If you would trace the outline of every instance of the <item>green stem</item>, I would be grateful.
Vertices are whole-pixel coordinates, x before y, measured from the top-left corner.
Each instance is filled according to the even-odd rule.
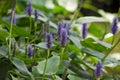
[[[36,49],[34,47],[34,51],[33,62],[35,65],[37,62],[37,57],[36,59],[37,54],[36,53]]]
[[[104,57],[103,56],[102,62],[104,62],[106,58],[110,53],[118,44],[120,41],[120,37],[119,39],[113,47],[108,51]]]
[[[67,71],[70,65],[71,59],[68,64],[67,64],[63,74],[62,75],[62,79],[65,80],[67,73]]]
[[[8,53],[9,57],[11,53],[11,42],[12,32],[13,22],[15,11],[13,9],[12,14],[12,16],[10,29],[9,36],[9,55]]]
[[[29,77],[23,75],[14,71],[8,71],[8,73],[16,74],[16,75],[26,79],[27,80],[29,80]]]
[[[100,80],[100,78],[97,78],[97,80]]]
[[[113,33],[112,43],[111,44],[113,45],[115,39],[115,35]]]
[[[101,39],[101,41],[103,41],[107,32],[107,26],[103,26],[105,27],[105,31]]]
[[[52,75],[52,80],[56,80],[55,74]]]
[[[32,20],[31,16],[29,16],[30,26],[30,35],[32,31]]]
[[[64,51],[65,48],[63,46],[62,51],[60,55],[60,61],[59,65],[63,63],[62,62]]]
[[[82,6],[83,0],[82,0],[79,2],[79,6],[75,11],[73,17],[71,20],[71,23],[70,26],[74,21],[79,15],[79,12]]]
[[[44,68],[43,77],[42,75],[42,80],[44,80],[44,78],[45,74],[48,61],[49,53],[50,55],[50,50],[48,48],[47,56]]]
[[[35,22],[34,25],[35,28],[34,35],[36,34],[37,24],[37,22]]]

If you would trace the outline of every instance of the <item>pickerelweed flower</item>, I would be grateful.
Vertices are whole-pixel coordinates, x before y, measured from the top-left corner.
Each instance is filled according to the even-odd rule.
[[[13,10],[11,8],[9,12],[8,22],[11,22],[12,18],[12,14]],[[14,10],[13,22],[13,24],[16,24],[16,12]]]
[[[62,29],[60,33],[60,43],[62,47],[65,47],[66,44],[68,39],[68,34],[66,29]]]
[[[69,25],[68,24],[68,23],[63,22],[59,22],[57,25],[58,28],[57,31],[56,35],[59,36],[60,36],[60,31],[61,33],[62,29],[66,29],[67,30]]]
[[[45,38],[47,42],[47,44],[46,45],[48,49],[52,47],[53,38],[52,34],[48,33],[45,34]]]
[[[88,28],[86,23],[83,23],[82,26],[82,38],[85,39],[88,33]]]
[[[117,26],[118,22],[118,18],[115,17],[113,20],[111,28],[111,32],[112,34],[116,34],[118,30],[118,24]]]
[[[27,52],[28,50],[28,56],[29,58],[33,56],[34,54],[34,50],[33,46],[29,44],[28,47]]]
[[[31,16],[32,12],[32,3],[31,2],[27,2],[27,6],[26,11],[27,15]]]
[[[62,29],[63,28],[62,23],[59,22],[57,25],[57,29],[58,27],[56,35],[59,36],[60,36],[60,33]]]
[[[34,11],[35,21],[37,21],[38,17],[39,13],[38,15],[38,10],[36,8]]]
[[[96,68],[94,73],[97,79],[98,78],[102,75],[102,62],[99,61],[96,65]]]

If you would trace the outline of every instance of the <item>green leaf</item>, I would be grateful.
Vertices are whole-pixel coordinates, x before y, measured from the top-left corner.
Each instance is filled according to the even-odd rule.
[[[63,80],[58,76],[54,76],[57,78],[54,80]]]
[[[46,21],[50,18],[46,17],[43,13],[40,14],[43,16],[38,16],[38,20],[42,21],[43,22],[48,22]],[[49,21],[50,26],[55,27],[53,28],[57,29],[57,25],[55,24],[51,21]],[[19,14],[18,18],[23,18],[27,16],[24,14],[20,15]],[[34,19],[36,17],[33,15],[30,16]]]
[[[101,26],[99,25],[101,24],[96,23],[92,23],[89,28],[89,33],[90,33],[95,36],[100,38],[101,37],[102,37],[105,31],[105,29]]]
[[[9,34],[6,30],[2,29],[0,29],[0,40],[5,41],[6,41],[6,39],[9,35]]]
[[[10,74],[10,75],[12,79],[13,80],[18,80],[18,79],[14,77],[14,76]]]
[[[5,56],[7,55],[8,50],[7,46],[1,46],[0,49],[0,55]]]
[[[14,65],[21,73],[25,75],[30,76],[31,80],[35,80],[34,79],[32,75],[28,70],[26,66],[23,61],[20,60],[16,58],[12,58],[11,61]]]
[[[87,47],[85,48],[90,48],[94,50],[102,52],[107,50],[111,48],[111,45],[107,43],[100,41],[96,40],[95,42],[95,40],[91,38],[88,38],[83,41],[81,41],[82,46]],[[96,46],[97,46],[97,47],[96,48]]]
[[[25,37],[29,37],[30,36],[29,32],[27,32],[24,28],[18,27],[15,25],[13,25],[12,32],[12,34],[15,34],[19,36]],[[9,30],[10,28],[10,23],[7,23],[7,22],[0,19],[0,23],[4,24]]]
[[[73,75],[69,75],[67,76],[69,80],[82,80],[78,77]]]
[[[107,19],[100,17],[88,16],[86,17],[82,17],[77,20],[76,21],[77,24],[85,23],[98,22],[109,22]]]
[[[46,75],[51,75],[56,73],[58,69],[60,59],[59,56],[54,55],[54,56],[48,59],[48,61],[46,69]],[[37,74],[36,73],[38,74],[36,75],[43,74],[45,64],[46,60],[44,60],[40,62],[39,61],[38,65],[33,67],[32,70],[33,74]]]
[[[78,65],[80,64],[76,64],[76,61],[74,61],[70,64],[69,68],[71,71],[75,73],[75,75],[76,75],[81,78],[88,79],[89,79],[93,76],[89,73],[87,72],[89,71],[82,69],[82,67]]]
[[[46,42],[42,42],[35,45],[35,46],[40,48],[47,49],[46,44]]]
[[[80,43],[80,38],[73,36],[69,36],[69,38],[80,50],[82,47],[82,45]]]

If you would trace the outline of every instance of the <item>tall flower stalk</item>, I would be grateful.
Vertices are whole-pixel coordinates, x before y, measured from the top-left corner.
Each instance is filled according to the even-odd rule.
[[[64,48],[66,45],[68,38],[68,34],[66,29],[62,29],[60,33],[60,43],[62,47],[62,49],[60,57],[60,65],[61,63],[63,58],[64,50],[66,48]]]
[[[38,14],[38,10],[36,9],[35,8],[34,13],[35,18],[34,25],[35,29],[34,34],[36,33],[37,25]]]
[[[26,12],[29,17],[30,25],[30,32],[31,34],[32,26],[32,20],[31,16],[32,12],[32,3],[31,2],[27,2],[27,5]]]
[[[45,38],[47,42],[46,47],[48,48],[46,61],[45,64],[43,73],[42,80],[44,80],[44,78],[47,66],[48,60],[50,53],[50,49],[52,46],[53,39],[52,34],[48,33],[46,33]]]

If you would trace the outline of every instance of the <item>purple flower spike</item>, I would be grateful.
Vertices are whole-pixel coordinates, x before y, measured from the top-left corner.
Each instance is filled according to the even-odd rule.
[[[66,29],[67,31],[69,24],[64,22],[59,22],[57,25],[58,29],[56,35],[59,36],[60,36],[60,31],[61,33],[62,29]]]
[[[63,28],[62,23],[59,22],[57,25],[58,29],[56,35],[59,36],[60,36],[60,33],[62,29]]]
[[[51,48],[52,46],[53,39],[52,34],[48,33],[46,33],[45,38],[47,42],[46,46],[48,47],[46,48]]]
[[[96,68],[94,73],[95,73],[96,78],[99,78],[102,74],[102,62],[99,61],[96,65]]]
[[[34,50],[33,46],[29,44],[28,47],[28,56],[29,58],[33,56],[34,54]]]
[[[60,44],[63,46],[61,47],[65,47],[66,44],[68,39],[68,34],[66,29],[62,29],[62,31],[60,33]]]
[[[82,38],[85,39],[88,33],[88,28],[86,23],[83,23],[82,30]]]
[[[35,17],[35,21],[37,21],[38,17],[39,13],[38,15],[38,10],[36,8],[34,12]]]
[[[68,23],[63,23],[63,28],[67,30],[69,25]]]
[[[27,15],[31,16],[32,12],[32,3],[31,2],[27,2],[27,6],[26,11]]]
[[[11,9],[9,13],[8,22],[11,22],[12,18],[12,14],[13,10]],[[16,24],[16,12],[14,10],[13,22],[13,24]]]
[[[117,27],[118,22],[118,18],[115,17],[113,20],[111,28],[111,32],[112,34],[116,34],[118,30],[118,25]]]

